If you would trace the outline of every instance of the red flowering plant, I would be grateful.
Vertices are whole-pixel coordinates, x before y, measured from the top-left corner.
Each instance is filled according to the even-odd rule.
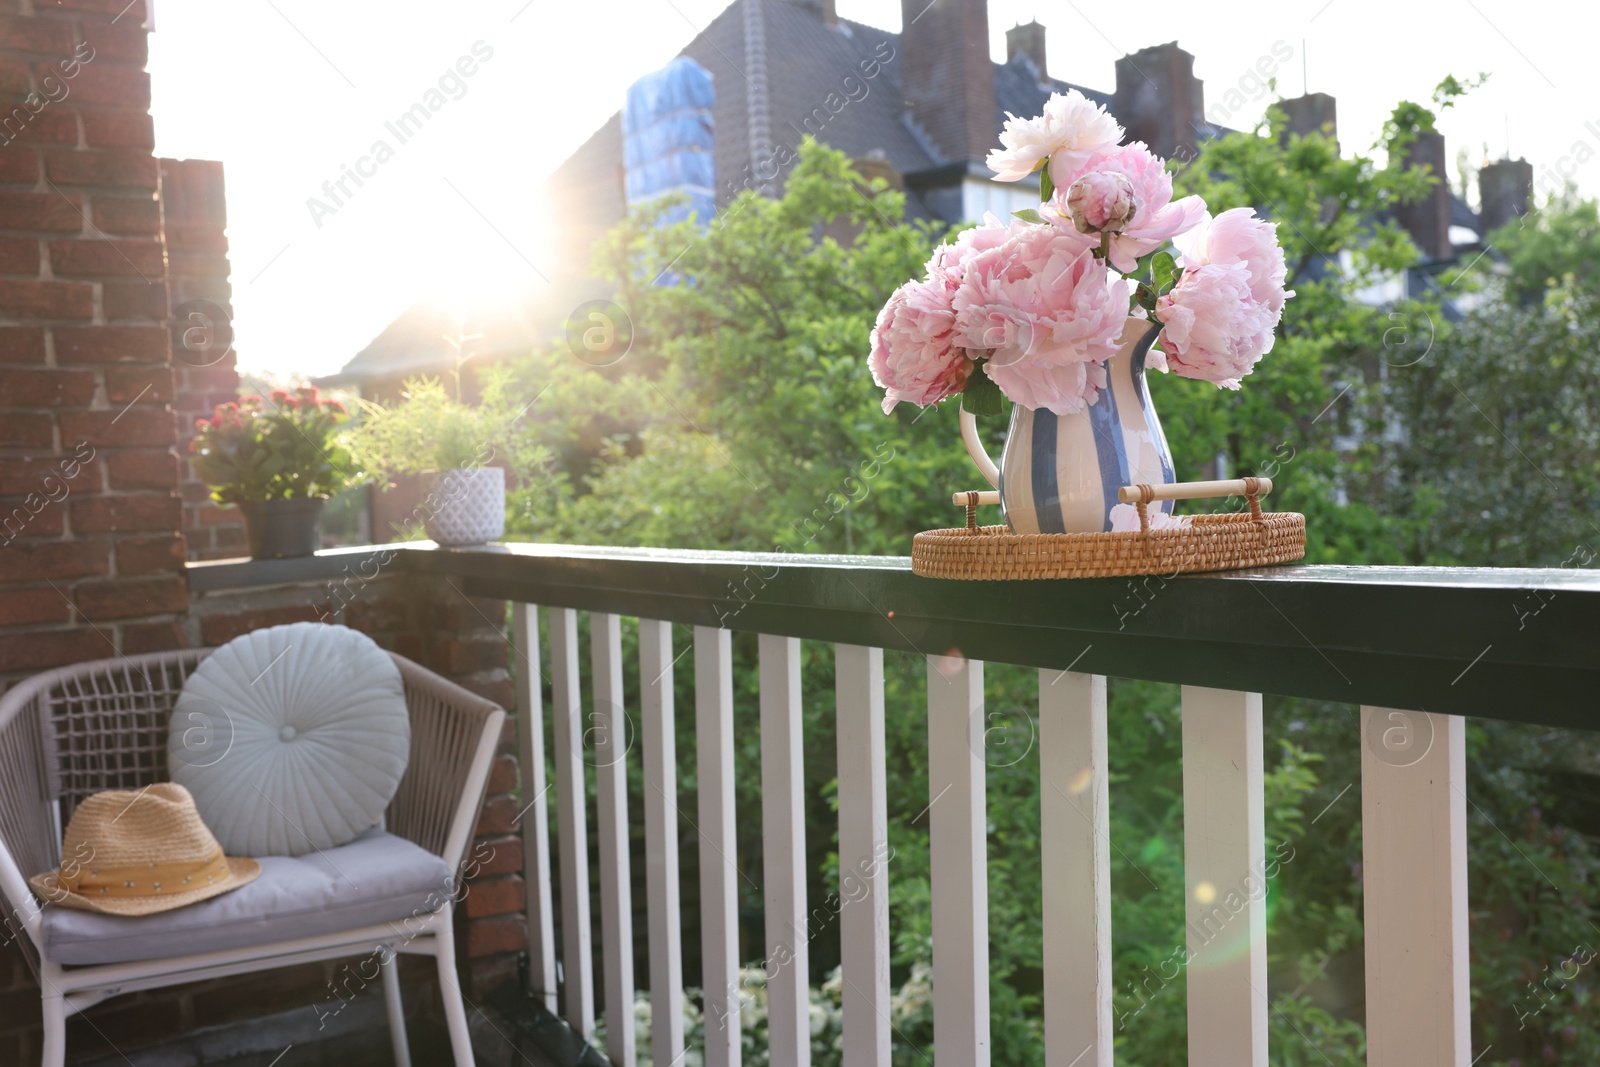
[[[254,395],[217,406],[211,418],[196,420],[197,435],[188,445],[194,471],[211,487],[213,500],[223,504],[306,498],[325,499],[357,479],[356,467],[347,449],[339,441],[339,430],[349,419],[341,402],[320,397],[316,388],[307,384],[292,391],[273,389],[266,398]]]

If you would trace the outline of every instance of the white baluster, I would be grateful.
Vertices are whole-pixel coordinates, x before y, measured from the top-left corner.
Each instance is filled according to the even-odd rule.
[[[585,773],[577,623],[573,609],[553,608],[549,611],[551,644],[553,741],[555,758],[562,913],[562,965],[566,1020],[573,1031],[587,1040],[593,1037],[595,1028]]]
[[[1266,1067],[1269,1010],[1266,962],[1265,870],[1262,707],[1259,694],[1186,686],[1182,690],[1183,771],[1189,1056],[1190,1067]]]
[[[808,934],[806,919],[806,878],[799,639],[762,634],[759,639],[762,788],[768,989],[769,1056],[772,1067],[810,1067]]]
[[[854,1067],[888,1067],[891,1053],[889,919],[887,866],[890,860],[887,829],[886,764],[882,649],[839,644],[836,648],[836,678],[841,958],[843,983],[842,994],[843,1060]]]
[[[982,662],[951,656],[927,657],[929,755],[932,949],[934,1038],[939,1056],[964,1067],[988,1067],[990,1055],[985,782]]]
[[[684,1049],[678,846],[678,821],[671,624],[640,618],[641,720],[647,877],[647,896],[652,1029],[651,1046],[653,1064],[673,1064],[681,1060]]]
[[[1111,1067],[1113,1060],[1113,1013],[1112,1009],[1109,804],[1107,762],[1106,679],[1102,676],[1043,669],[1039,674],[1044,985],[1043,1004],[1047,1067]]]
[[[1465,1067],[1471,1060],[1466,821],[1465,720],[1458,716],[1362,706],[1363,864],[1368,1060],[1369,1067]]]
[[[627,752],[631,739],[622,683],[621,629],[618,615],[591,613],[591,650],[593,689],[593,710],[589,725],[594,742],[593,753],[596,765],[603,952],[607,1055],[617,1067],[634,1067],[637,1052],[633,1021],[633,943],[627,797]]]
[[[741,1067],[741,1033],[738,976],[739,963],[738,878],[735,821],[736,810],[734,764],[731,647],[729,630],[700,626],[695,627],[696,723],[703,984],[705,1000],[703,1025],[706,1067]]]
[[[529,948],[529,983],[551,1013],[557,1011],[557,998],[551,868],[548,835],[548,808],[537,606],[518,602],[514,607],[514,633],[517,655],[518,746],[524,808],[521,816]]]

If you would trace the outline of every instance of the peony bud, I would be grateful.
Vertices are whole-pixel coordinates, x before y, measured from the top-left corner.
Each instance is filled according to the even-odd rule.
[[[1074,182],[1067,191],[1066,202],[1067,210],[1078,231],[1086,234],[1103,232],[1120,233],[1137,214],[1133,186],[1128,177],[1117,171],[1097,171],[1085,175]]]

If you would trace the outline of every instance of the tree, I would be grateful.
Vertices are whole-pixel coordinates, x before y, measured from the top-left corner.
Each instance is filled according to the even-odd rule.
[[[1550,199],[1546,206],[1487,235],[1486,246],[1502,257],[1506,267],[1504,283],[1511,298],[1524,305],[1538,305],[1550,290],[1561,287],[1575,287],[1593,291],[1600,286],[1600,215],[1594,200],[1580,200],[1570,189]]]
[[[1588,566],[1600,551],[1600,422],[1593,405],[1600,388],[1600,295],[1558,288],[1546,302],[1530,305],[1492,301],[1467,315],[1436,354],[1406,371],[1391,392],[1406,431],[1389,450],[1397,473],[1392,507],[1430,516],[1431,521],[1413,528],[1412,556],[1421,563],[1503,566]]]
[[[1383,162],[1370,155],[1341,155],[1338,143],[1320,133],[1290,134],[1286,113],[1271,107],[1261,128],[1208,141],[1175,181],[1180,191],[1203,196],[1214,213],[1240,204],[1276,223],[1295,297],[1287,304],[1276,345],[1237,392],[1220,392],[1203,382],[1155,376],[1152,392],[1163,418],[1180,477],[1194,477],[1220,454],[1231,473],[1274,477],[1274,508],[1307,514],[1307,562],[1402,563],[1396,529],[1407,520],[1378,510],[1371,490],[1383,480],[1371,431],[1384,425],[1378,389],[1389,368],[1412,362],[1430,343],[1429,323],[1443,321],[1429,302],[1402,300],[1384,307],[1361,299],[1363,293],[1390,284],[1418,260],[1409,236],[1387,217],[1392,207],[1421,197],[1438,178],[1404,164],[1404,129],[1426,128],[1425,109],[1405,103],[1396,108]]]
[[[851,170],[842,155],[807,141],[779,199],[745,191],[711,223],[663,223],[670,204],[632,216],[607,236],[595,258],[633,324],[633,347],[622,364],[598,372],[567,357],[538,355],[524,368],[532,389],[548,384],[546,440],[559,455],[588,440],[588,459],[568,493],[556,502],[524,500],[513,527],[526,534],[636,544],[802,551],[906,552],[912,532],[957,518],[947,501],[950,490],[979,481],[961,449],[953,412],[879,412],[863,355],[876,311],[902,279],[921,269],[941,233],[934,224],[904,222],[904,196],[878,178],[869,183]],[[653,488],[642,510],[626,487]],[[894,458],[894,477],[881,477],[887,458]]]

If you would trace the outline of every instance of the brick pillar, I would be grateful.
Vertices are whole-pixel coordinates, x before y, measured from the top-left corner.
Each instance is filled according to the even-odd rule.
[[[0,17],[0,318],[0,685],[5,679],[74,661],[179,646],[178,619],[189,607],[178,501],[165,249],[159,226],[158,169],[153,153],[143,0],[63,0],[35,6],[37,13]]]
[[[516,793],[519,774],[516,756],[515,697],[507,668],[511,653],[506,631],[507,603],[503,600],[466,597],[456,584],[443,577],[415,575],[411,579],[413,633],[397,642],[396,650],[506,709],[510,715],[499,745],[467,865],[467,889],[458,913],[458,946],[469,988],[481,994],[518,977],[518,956],[528,948],[519,814],[525,802]]]
[[[219,507],[210,500],[209,489],[191,470],[187,450],[197,418],[210,415],[215,406],[237,398],[239,382],[231,325],[232,313],[223,165],[216,161],[160,159],[162,226],[167,245],[169,282],[173,316],[172,351],[176,390],[173,407],[178,414],[179,491],[183,501],[183,526],[190,560],[206,560],[247,555],[242,521],[236,509]]]

